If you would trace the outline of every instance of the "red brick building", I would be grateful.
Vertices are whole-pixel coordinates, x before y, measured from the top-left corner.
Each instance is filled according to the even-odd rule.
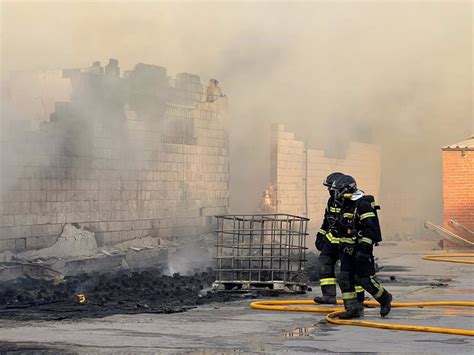
[[[443,174],[443,227],[468,240],[474,241],[474,139],[474,135],[462,142],[447,146],[442,148]]]

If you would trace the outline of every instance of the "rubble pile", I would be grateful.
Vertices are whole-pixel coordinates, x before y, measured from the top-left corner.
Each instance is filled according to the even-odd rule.
[[[214,280],[214,274],[210,272],[197,273],[191,276],[182,276],[176,273],[172,276],[162,275],[157,269],[130,273],[122,271],[115,273],[73,276],[67,277],[60,283],[27,277],[0,284],[0,318],[25,320],[30,319],[56,319],[98,317],[115,314],[154,313],[171,313],[185,311],[198,305],[213,302],[230,301],[233,296],[202,291],[210,286]],[[78,295],[84,295],[86,300],[82,304],[78,302]]]
[[[65,224],[62,232],[57,241],[52,245],[48,247],[36,250],[26,251],[18,255],[17,258],[25,260],[36,259],[40,258],[44,259],[49,258],[62,258],[85,257],[95,256],[98,253],[96,239],[94,233],[83,228],[79,224],[75,223],[76,224]]]

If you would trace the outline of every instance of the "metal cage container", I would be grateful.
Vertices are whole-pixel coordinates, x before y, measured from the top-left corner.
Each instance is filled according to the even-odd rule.
[[[256,214],[254,215],[222,215],[216,216],[218,229],[216,233],[217,237],[215,261],[216,280],[213,287],[220,291],[238,291],[265,290],[295,292],[304,292],[306,288],[305,279],[303,273],[306,260],[306,243],[308,218],[285,214]]]

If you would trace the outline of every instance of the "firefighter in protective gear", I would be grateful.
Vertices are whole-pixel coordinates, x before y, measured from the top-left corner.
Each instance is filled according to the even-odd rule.
[[[375,204],[362,190],[358,190],[355,180],[350,176],[346,176],[337,180],[335,187],[336,193],[335,197],[342,205],[343,218],[341,223],[342,233],[340,240],[341,260],[341,270],[338,281],[341,289],[345,308],[345,312],[339,314],[339,318],[344,319],[356,318],[361,316],[360,307],[357,297],[355,286],[357,282],[379,302],[381,306],[380,313],[383,318],[390,312],[391,308],[392,295],[374,278],[375,272],[373,246],[382,239],[377,216],[374,209]]]
[[[336,283],[335,266],[340,257],[339,244],[339,222],[342,216],[341,211],[341,206],[335,198],[336,191],[332,187],[337,179],[345,176],[339,172],[335,172],[327,176],[323,183],[328,189],[330,195],[325,212],[323,223],[316,237],[316,248],[321,252],[318,260],[319,268],[319,274],[322,296],[315,297],[314,301],[319,304],[336,304]],[[364,290],[357,284],[358,297],[364,301]]]

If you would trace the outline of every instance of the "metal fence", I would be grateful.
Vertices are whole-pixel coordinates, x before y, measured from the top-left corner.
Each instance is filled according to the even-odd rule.
[[[295,292],[303,292],[306,288],[303,275],[306,258],[306,242],[308,218],[285,214],[257,214],[253,215],[224,215],[216,216],[218,224],[215,261],[216,279],[213,287],[219,290],[234,291],[246,291],[256,289],[262,289]]]

